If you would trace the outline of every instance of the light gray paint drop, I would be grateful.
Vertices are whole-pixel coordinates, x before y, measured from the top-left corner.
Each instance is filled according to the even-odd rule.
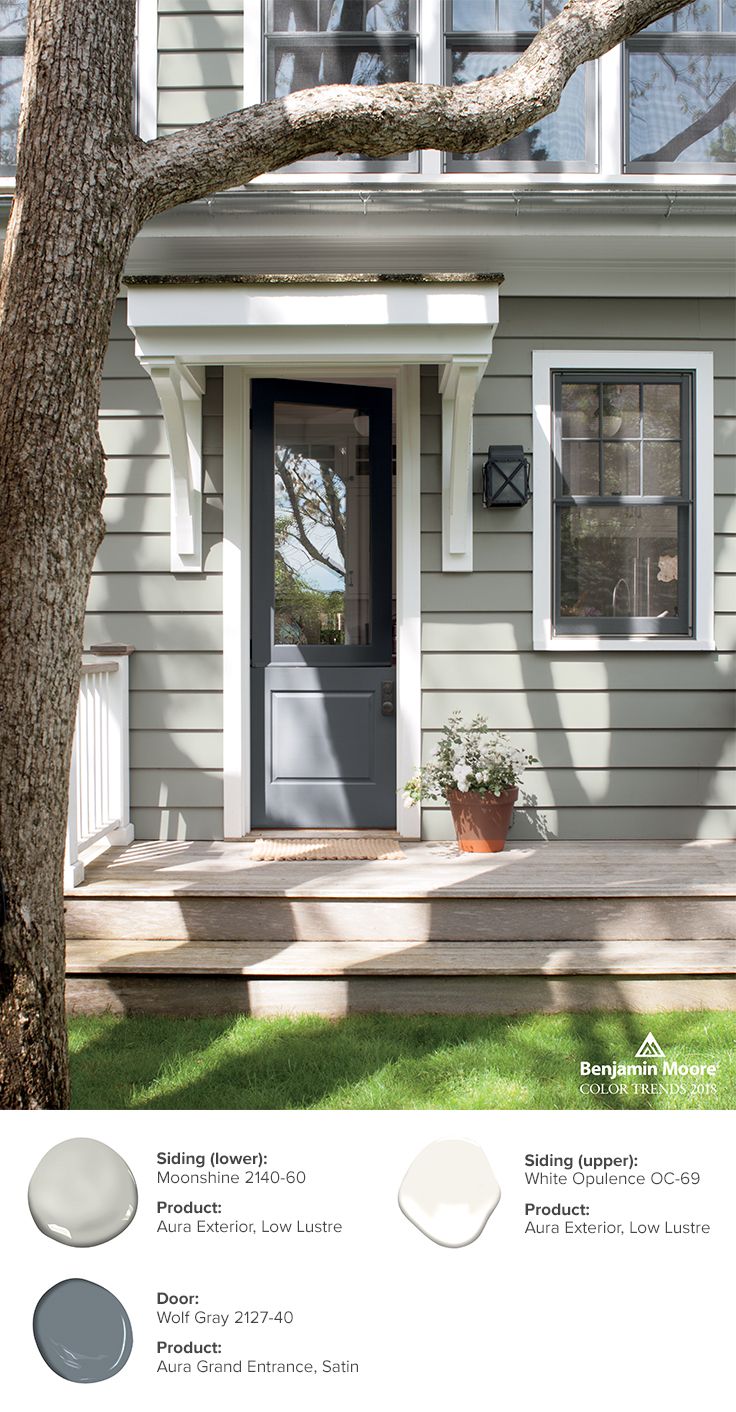
[[[36,1344],[47,1365],[62,1378],[77,1383],[97,1383],[113,1377],[125,1366],[132,1348],[132,1330],[127,1313],[116,1297],[104,1287],[85,1280],[69,1279],[54,1286],[41,1297],[34,1314],[33,1327]]]
[[[132,1173],[120,1155],[104,1143],[89,1138],[73,1138],[51,1148],[38,1165],[29,1183],[28,1200],[32,1216],[39,1229],[50,1238],[70,1246],[83,1247],[99,1245],[119,1235],[131,1223],[137,1208],[137,1188]]]
[[[440,1245],[454,1248],[470,1244],[478,1238],[500,1199],[500,1187],[482,1149],[473,1143],[455,1140],[433,1142],[415,1158],[402,1181],[398,1198],[400,1207],[405,1216],[427,1236]]]

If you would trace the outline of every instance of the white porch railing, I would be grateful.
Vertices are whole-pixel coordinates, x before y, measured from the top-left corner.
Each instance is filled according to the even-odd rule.
[[[129,787],[128,657],[133,649],[120,646],[93,650],[95,659],[83,661],[70,774],[69,805],[64,880],[65,888],[76,887],[84,879],[84,865],[79,854],[104,839],[114,845],[126,845],[133,841],[134,829],[130,822]]]

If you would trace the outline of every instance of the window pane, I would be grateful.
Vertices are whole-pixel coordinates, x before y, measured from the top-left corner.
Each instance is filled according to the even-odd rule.
[[[722,23],[722,27],[724,31],[733,32],[736,28],[736,0],[723,0]]]
[[[5,40],[25,38],[27,26],[27,15],[28,5],[27,0],[0,0],[0,40]]]
[[[409,48],[382,44],[370,49],[357,45],[331,47],[311,44],[296,48],[286,42],[274,41],[271,48],[273,77],[269,97],[282,98],[300,89],[327,84],[351,84],[365,86],[391,82],[409,81],[412,77],[413,53]]]
[[[697,163],[701,167],[736,161],[736,50],[721,49],[699,53],[692,47],[668,48],[660,53],[629,48],[629,159],[633,161]]]
[[[369,644],[371,637],[370,550],[370,472],[367,437],[355,427],[360,410],[281,403],[274,407],[275,519],[274,523],[275,585],[274,643],[286,645]]]
[[[536,31],[540,26],[540,17],[541,5],[538,0],[499,0],[499,28],[502,32],[521,33]]]
[[[450,7],[449,30],[468,33],[491,31],[496,30],[496,0],[453,0]]]
[[[487,160],[517,162],[560,162],[569,161],[584,162],[586,158],[585,87],[585,69],[578,68],[564,90],[558,110],[520,135],[501,145],[478,155]],[[515,62],[520,56],[518,51],[484,51],[468,48],[452,49],[450,57],[450,83],[459,84],[495,75]],[[472,155],[468,160],[478,160]]]
[[[598,495],[600,490],[599,442],[563,442],[561,476],[562,494],[575,496]]]
[[[681,389],[679,384],[645,384],[643,390],[643,406],[644,410],[643,429],[645,437],[663,437],[680,439],[680,409]]]
[[[681,447],[679,442],[645,442],[643,450],[643,495],[664,496],[681,494]]]
[[[14,167],[16,159],[16,148],[23,63],[23,56],[0,56],[0,167]]]
[[[621,507],[565,507],[560,512],[560,557],[561,567],[560,612],[563,619],[632,617],[673,618],[678,617],[678,567],[677,508],[672,506]]]
[[[406,32],[412,28],[413,6],[408,0],[347,0],[270,0],[268,14],[268,30],[277,32],[374,33],[383,31]]]
[[[606,442],[603,447],[604,476],[603,491],[604,495],[640,495],[640,442]]]
[[[719,13],[718,0],[695,0],[695,3],[685,6],[674,15],[675,27],[678,32],[713,32],[719,30]]]
[[[563,383],[561,401],[562,412],[561,429],[563,437],[599,437],[599,384]]]
[[[638,384],[627,384],[605,383],[602,390],[602,433],[605,438],[622,437],[638,437],[640,433],[640,415],[639,411],[640,391]]]

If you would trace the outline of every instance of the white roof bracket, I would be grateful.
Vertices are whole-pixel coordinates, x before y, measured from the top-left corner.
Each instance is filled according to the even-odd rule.
[[[170,567],[172,573],[201,573],[203,568],[202,553],[202,399],[204,391],[204,370],[197,366],[185,365],[175,358],[165,359],[140,359],[153,381],[162,409],[171,463],[171,552]]]
[[[440,367],[439,382],[442,401],[442,572],[471,572],[473,567],[473,468],[472,435],[475,396],[487,364],[487,358],[458,357]]]

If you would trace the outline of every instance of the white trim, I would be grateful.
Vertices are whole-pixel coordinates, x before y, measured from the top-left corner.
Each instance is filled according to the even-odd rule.
[[[618,46],[598,59],[598,121],[599,143],[599,171],[595,175],[600,180],[617,182],[621,179],[623,160],[622,101],[622,49]]]
[[[170,522],[170,568],[172,573],[202,573],[202,399],[205,387],[204,370],[198,367],[185,365],[174,359],[141,359],[142,364],[151,376],[162,409],[171,465]]]
[[[397,428],[397,706],[396,759],[398,787],[416,770],[421,754],[421,675],[420,368],[385,366],[377,378],[373,368],[328,364],[305,367],[284,363],[224,368],[223,572],[223,700],[224,837],[241,838],[250,830],[250,644],[251,628],[250,581],[250,436],[249,431],[250,379],[264,375],[355,382],[362,380],[395,387]],[[404,809],[397,798],[397,829],[403,838],[420,838],[421,820],[418,808]]]
[[[250,377],[241,368],[225,367],[224,372],[223,415],[224,436],[223,453],[223,749],[224,838],[240,838],[250,830],[250,663],[249,658],[250,626],[250,437],[248,433],[248,410],[250,403]]]
[[[136,72],[136,97],[138,136],[144,141],[154,140],[157,136],[158,62],[158,0],[138,0],[136,52],[137,57]]]
[[[420,368],[414,366],[401,369],[397,385],[397,533],[397,787],[397,826],[401,837],[421,838],[421,812],[418,806],[404,807],[401,792],[405,781],[413,775],[421,760],[421,563]]]
[[[681,351],[566,349],[533,351],[533,396],[534,408],[533,455],[533,649],[557,652],[714,651],[713,392],[713,354]],[[572,367],[608,370],[647,371],[692,371],[695,383],[695,486],[694,503],[695,525],[695,608],[694,637],[690,639],[667,639],[633,638],[622,640],[593,637],[552,636],[552,428],[551,383],[553,371]]]
[[[243,77],[242,103],[245,108],[262,102],[262,71],[263,43],[265,26],[263,10],[263,5],[257,0],[245,0],[243,7]]]
[[[441,365],[443,468],[443,570],[469,572],[472,568],[472,419],[475,394],[491,354],[499,313],[499,285],[491,282],[344,284],[285,284],[270,285],[133,285],[128,294],[128,321],[136,336],[136,355],[156,381],[166,420],[178,507],[171,524],[178,571],[196,567],[196,550],[190,546],[189,524],[196,507],[196,485],[177,390],[188,368],[199,365],[233,363],[258,369],[283,364],[286,347],[290,364],[311,371],[317,363],[354,364],[367,375],[371,368],[435,363]]]
[[[439,388],[442,398],[442,572],[471,572],[473,567],[473,522],[472,503],[473,481],[473,416],[475,396],[489,359],[485,357],[479,360],[468,358],[456,358],[439,369]]]

